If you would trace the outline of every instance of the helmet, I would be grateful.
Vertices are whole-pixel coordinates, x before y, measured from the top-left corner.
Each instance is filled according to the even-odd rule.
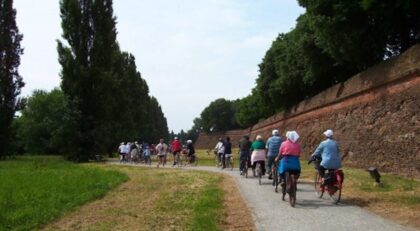
[[[333,131],[331,129],[329,129],[327,130],[323,133],[326,137],[332,137],[333,135]]]
[[[276,129],[272,131],[272,135],[278,135],[279,133],[280,132]]]
[[[192,143],[192,140],[187,140],[187,143],[190,144]]]
[[[174,137],[175,140],[178,140],[178,137]]]

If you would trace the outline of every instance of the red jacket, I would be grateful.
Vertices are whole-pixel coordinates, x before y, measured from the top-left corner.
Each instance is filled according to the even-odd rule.
[[[179,140],[174,140],[173,142],[172,140],[171,146],[172,152],[174,152],[181,151],[182,149],[181,142],[180,144]]]

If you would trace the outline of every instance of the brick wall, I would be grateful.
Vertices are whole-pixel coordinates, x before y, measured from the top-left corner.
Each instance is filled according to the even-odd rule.
[[[244,134],[251,134],[252,139],[258,134],[268,137],[273,129],[278,129],[283,135],[288,130],[296,130],[301,136],[299,141],[303,149],[303,158],[307,158],[323,138],[322,132],[327,129],[334,129],[335,137],[339,142],[341,154],[344,158],[345,165],[366,168],[370,166],[377,166],[382,171],[392,172],[415,177],[420,177],[420,86],[420,44],[414,46],[398,57],[383,62],[355,76],[343,83],[338,84],[307,100],[301,102],[289,111],[277,114],[245,130],[228,131],[224,134],[200,134],[196,144],[197,148],[207,148],[214,147],[219,136],[231,136],[235,142]]]

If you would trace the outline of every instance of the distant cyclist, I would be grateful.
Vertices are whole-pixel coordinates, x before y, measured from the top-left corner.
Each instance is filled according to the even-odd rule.
[[[226,139],[224,143],[225,148],[224,149],[224,157],[223,168],[227,167],[226,166],[226,161],[230,161],[230,158],[232,158],[232,145],[230,141],[230,137],[226,137]]]
[[[189,164],[192,164],[195,160],[195,151],[192,140],[187,140],[187,152]]]
[[[179,155],[182,149],[182,146],[179,140],[178,141],[178,137],[175,137],[171,144],[171,149],[173,156],[174,160],[173,165],[174,167],[177,163],[176,162],[176,156]]]
[[[241,176],[243,174],[243,170],[245,167],[246,164],[248,167],[252,165],[251,164],[250,159],[251,161],[250,155],[251,157],[250,151],[252,143],[249,139],[249,137],[248,135],[244,135],[240,141],[239,145],[240,153],[240,172]]]
[[[338,169],[342,167],[341,162],[338,143],[333,139],[333,132],[330,128],[323,133],[326,137],[326,140],[322,141],[312,155],[314,157],[322,158],[320,165],[318,169],[319,174],[322,178],[323,182],[324,180],[325,170],[328,169],[334,169],[332,170]]]
[[[260,163],[262,170],[262,175],[264,175],[266,170],[265,169],[265,161],[266,155],[265,144],[261,135],[257,135],[256,138],[256,140],[252,143],[251,148],[252,153],[251,157],[251,161],[253,176],[256,176],[255,171],[257,162],[261,162]]]
[[[120,161],[124,160],[124,156],[126,151],[124,150],[126,150],[124,142],[121,142],[119,147],[118,148],[118,152],[120,156]]]
[[[279,131],[277,130],[273,130],[272,132],[272,136],[268,139],[266,143],[267,155],[267,171],[269,171],[269,175],[268,178],[271,179],[272,179],[272,172],[271,170],[274,163],[275,158],[278,156],[280,146],[282,142],[282,140],[279,135]]]
[[[217,144],[216,143],[215,150],[217,153],[219,164],[220,165],[221,163],[224,167],[225,158],[224,160],[225,146],[223,139],[220,137]]]

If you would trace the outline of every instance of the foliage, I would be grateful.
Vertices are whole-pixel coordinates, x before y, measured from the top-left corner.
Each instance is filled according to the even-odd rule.
[[[23,106],[24,100],[18,98],[24,85],[23,79],[18,72],[18,68],[20,64],[20,56],[23,52],[23,48],[21,48],[20,43],[23,37],[20,33],[16,25],[16,11],[13,7],[13,0],[0,0],[0,82],[0,159],[10,154],[12,149],[9,144],[10,144],[12,133],[12,122],[16,111],[17,111]]]
[[[60,158],[56,157],[20,157],[16,160],[0,162],[0,180],[3,184],[0,188],[0,224],[0,230],[33,230],[74,209],[85,202],[101,197],[107,192],[129,178],[123,174],[116,171],[107,171],[89,166],[77,165],[64,161]]]
[[[236,106],[235,102],[231,101],[222,98],[214,101],[202,111],[201,116],[201,125],[204,131],[208,132],[213,131],[224,131],[237,128],[238,127],[235,120],[235,116]]]
[[[37,154],[41,153],[46,154],[58,154],[60,151],[60,146],[64,141],[60,140],[60,136],[58,134],[63,121],[63,116],[65,109],[64,96],[62,91],[58,89],[55,89],[50,92],[47,92],[40,90],[35,91],[31,97],[29,97],[26,107],[21,111],[22,115],[15,121],[19,121],[19,127],[18,134],[21,139],[22,145],[26,153],[30,153]]]

